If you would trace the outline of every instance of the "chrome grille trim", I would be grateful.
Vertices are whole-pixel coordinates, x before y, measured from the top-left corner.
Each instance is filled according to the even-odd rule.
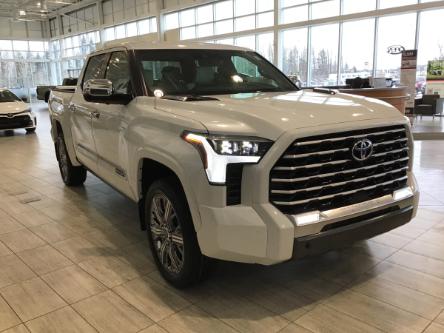
[[[325,165],[332,165],[345,163],[351,161],[351,159],[347,159],[345,160],[332,161],[328,162],[322,163],[309,164],[301,166],[287,167],[274,167],[273,170],[290,170],[292,171],[303,168],[312,168],[321,167]],[[373,153],[372,157],[378,157],[383,156],[388,154],[392,154],[407,151],[410,149],[407,147],[405,148],[399,149],[380,153],[374,154]]]
[[[345,185],[349,183],[352,183],[361,182],[367,179],[369,177],[363,177],[361,178],[353,179],[348,181],[333,183],[323,186],[319,186],[302,189],[294,190],[274,190],[270,191],[273,193],[280,194],[293,194],[301,192],[308,192],[318,190],[325,188],[336,187],[341,185]],[[387,172],[374,175],[373,175],[369,178],[379,178],[386,175],[400,172],[408,169],[408,167],[404,167],[402,168]],[[335,195],[341,195],[341,193],[339,193]]]
[[[348,148],[342,148],[344,149],[339,149],[324,151],[312,153],[303,154],[295,155],[284,155],[283,158],[288,159],[302,158],[311,156],[326,155],[331,154],[337,152],[342,152],[351,150]]]
[[[408,186],[408,177],[410,150],[409,139],[405,125],[392,125],[375,128],[358,129],[336,133],[327,133],[298,139],[290,145],[270,170],[269,201],[287,215],[295,215],[310,211],[325,211],[352,205],[388,195],[392,195],[394,191]],[[358,141],[363,139],[369,139],[373,144],[373,151],[370,157],[364,161],[360,161],[352,156],[352,149]]]
[[[314,168],[321,167],[325,165],[333,165],[342,164],[347,162],[351,160],[349,159],[345,160],[341,160],[324,163],[321,163],[311,164],[303,166],[287,167],[276,167],[272,169],[275,170],[288,170],[292,171],[303,168],[307,169],[308,168]]]
[[[316,200],[320,201],[325,200],[336,197],[337,196],[341,196],[353,194],[358,192],[372,189],[376,188],[380,186],[384,186],[389,184],[403,180],[407,180],[407,176],[406,176],[390,181],[362,188],[351,191],[343,192],[337,194],[320,197],[316,198]],[[274,204],[283,205],[296,205],[306,203],[311,201],[314,199],[307,199],[305,200],[295,201],[291,202],[277,201],[273,201]]]
[[[397,153],[407,151],[409,151],[409,149],[407,146],[406,148],[395,150],[385,152],[374,154],[373,153],[372,157],[378,157],[386,155],[392,153]]]
[[[402,138],[404,139],[399,139],[395,140],[387,141],[380,143],[376,143],[372,145],[375,147],[377,147],[378,146],[391,144],[399,142],[406,142],[409,140],[406,138]]]
[[[294,178],[289,179],[283,178],[273,178],[272,177],[271,182],[282,182],[287,183],[304,181],[312,179],[329,177],[340,174],[346,174],[351,173],[362,170],[367,170],[379,167],[380,166],[384,166],[396,163],[397,162],[407,161],[410,159],[407,157],[405,158],[393,161],[381,163],[364,167],[346,170],[341,172],[329,173],[318,175],[306,177]]]
[[[331,138],[324,140],[305,141],[296,143],[293,145],[299,146],[303,146],[307,145],[318,144],[327,141],[333,142],[338,141],[346,140],[351,138],[356,139],[368,137],[370,135],[374,136],[387,134],[389,133],[393,133],[402,132],[406,130],[404,129],[399,129],[395,130],[385,131],[371,133],[362,135],[345,136],[343,137]]]

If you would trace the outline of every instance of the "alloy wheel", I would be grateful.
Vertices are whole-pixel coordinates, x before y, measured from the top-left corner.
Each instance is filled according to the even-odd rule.
[[[183,236],[180,224],[175,210],[171,202],[165,194],[155,194],[152,199],[150,215],[150,227],[153,243],[157,253],[159,261],[168,272],[175,274],[179,274],[183,268],[184,260],[184,251]]]
[[[60,167],[63,179],[67,180],[66,179],[68,174],[68,157],[65,146],[63,140],[60,140],[59,138],[59,159]]]

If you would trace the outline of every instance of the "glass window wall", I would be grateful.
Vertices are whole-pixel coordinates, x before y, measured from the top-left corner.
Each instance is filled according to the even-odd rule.
[[[223,34],[273,26],[274,22],[274,1],[270,0],[227,0],[217,2],[213,4],[204,5],[182,10],[177,12],[169,13],[165,15],[165,24],[166,30],[180,27],[180,38],[183,40]],[[196,32],[191,28],[195,26]],[[176,21],[176,17],[181,19]]]
[[[281,52],[282,58],[280,66],[285,74],[291,78],[295,82],[300,82],[303,86],[307,85],[308,66],[307,51],[307,44],[308,28],[299,28],[297,29],[286,30],[281,32]]]
[[[342,27],[342,54],[339,83],[341,85],[346,84],[346,79],[358,77],[366,78],[373,75],[374,34],[375,28],[375,19],[362,20],[345,22]]]
[[[35,89],[37,85],[46,85],[50,84],[49,74],[49,43],[45,41],[4,40],[0,40],[0,88],[6,88],[10,89],[20,97],[26,97],[30,100],[35,99]]]
[[[311,28],[311,44],[310,53],[311,61],[309,86],[322,86],[337,85],[338,59],[339,31],[339,24],[328,24],[330,25],[315,26]]]
[[[438,32],[437,26],[437,22],[441,22],[444,17],[444,9],[439,10],[425,11],[420,14],[420,21],[419,38],[418,51],[417,74],[416,81],[417,79],[416,89],[418,93],[424,93],[426,86],[427,66],[429,61],[434,60],[444,60],[444,35]]]
[[[343,0],[343,6],[342,4],[343,10],[343,14],[349,14],[363,12],[374,10],[376,9],[376,0],[367,0],[363,1],[351,0]]]
[[[387,16],[379,18],[378,37],[377,42],[376,77],[382,77],[391,78],[395,84],[399,83],[400,75],[401,55],[399,54],[394,55],[387,52],[388,47],[396,45],[402,46],[406,49],[413,49],[415,45],[416,21],[417,13],[411,13],[407,14],[391,16]]]

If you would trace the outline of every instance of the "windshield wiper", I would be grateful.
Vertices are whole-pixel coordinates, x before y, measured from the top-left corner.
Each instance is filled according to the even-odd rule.
[[[219,99],[214,97],[209,96],[195,95],[166,95],[161,98],[171,100],[186,102],[195,101],[219,101]]]

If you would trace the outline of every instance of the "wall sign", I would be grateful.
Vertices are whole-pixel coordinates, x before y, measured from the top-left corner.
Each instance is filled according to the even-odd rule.
[[[401,73],[401,77],[400,81],[401,85],[407,87],[407,92],[409,95],[409,99],[407,100],[406,107],[409,108],[414,108],[414,104],[416,93],[416,81],[417,59],[417,50],[405,50],[402,52]]]
[[[403,53],[405,50],[405,48],[401,45],[392,45],[387,48],[387,53],[394,55]]]

